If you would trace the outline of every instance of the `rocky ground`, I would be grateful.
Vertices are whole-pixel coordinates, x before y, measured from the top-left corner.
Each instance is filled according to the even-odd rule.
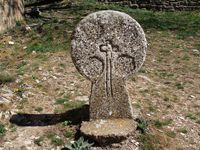
[[[79,138],[78,130],[80,126],[81,121],[87,119],[87,107],[90,91],[90,82],[84,78],[78,73],[71,60],[69,43],[71,34],[74,26],[77,22],[76,18],[80,19],[81,17],[71,13],[71,10],[51,12],[57,19],[50,22],[47,18],[46,24],[40,20],[28,20],[26,24],[22,23],[20,26],[0,36],[0,124],[0,150],[58,150],[73,142]],[[130,137],[124,142],[105,147],[94,145],[92,149],[112,149],[131,150],[142,149],[151,150],[156,149],[177,150],[199,150],[200,144],[200,58],[200,42],[198,36],[188,36],[185,38],[180,38],[176,32],[168,30],[162,30],[154,28],[145,28],[145,33],[149,44],[145,63],[141,70],[127,81],[127,86],[134,110],[139,112],[138,124],[139,128],[135,135]],[[89,10],[79,13],[88,14]],[[63,16],[66,12],[72,15]],[[46,12],[47,16],[50,12]]]

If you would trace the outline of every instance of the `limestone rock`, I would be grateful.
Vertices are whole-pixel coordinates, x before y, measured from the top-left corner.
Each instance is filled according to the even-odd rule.
[[[135,132],[136,128],[136,124],[133,120],[129,119],[109,119],[105,120],[98,120],[87,122],[83,122],[81,127],[81,131],[83,134],[92,138],[97,142],[100,144],[107,144],[119,142],[128,138],[128,136],[129,136]]]

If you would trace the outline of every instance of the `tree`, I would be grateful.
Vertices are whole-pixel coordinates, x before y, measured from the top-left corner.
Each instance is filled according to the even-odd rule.
[[[11,28],[15,26],[16,25],[16,21],[18,21],[23,20],[24,6],[24,0],[0,0],[0,32],[2,32],[9,28]]]

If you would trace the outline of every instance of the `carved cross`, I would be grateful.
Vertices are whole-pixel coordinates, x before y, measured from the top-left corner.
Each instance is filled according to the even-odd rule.
[[[113,97],[112,86],[112,70],[113,66],[112,57],[113,49],[110,41],[107,41],[106,44],[100,46],[100,51],[106,53],[106,57],[105,64],[106,68],[105,71],[106,72],[105,75],[106,91],[107,97]]]
[[[88,79],[92,81],[91,93],[90,98],[90,119],[100,119],[123,118],[133,118],[133,113],[131,103],[127,92],[125,80],[131,75],[139,70],[143,63],[145,59],[146,53],[146,48],[147,44],[144,33],[142,29],[138,23],[132,18],[126,14],[120,12],[112,11],[102,11],[91,14],[80,22],[75,30],[73,37],[72,44],[72,59],[76,67],[80,73]]]

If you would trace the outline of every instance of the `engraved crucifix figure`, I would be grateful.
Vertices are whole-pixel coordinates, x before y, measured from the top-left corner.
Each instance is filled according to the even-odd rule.
[[[110,41],[106,41],[106,44],[100,45],[100,51],[106,53],[106,57],[105,64],[106,68],[105,69],[106,74],[105,72],[105,81],[106,91],[107,97],[113,97],[112,84],[112,77],[113,61],[112,59],[113,49]]]

